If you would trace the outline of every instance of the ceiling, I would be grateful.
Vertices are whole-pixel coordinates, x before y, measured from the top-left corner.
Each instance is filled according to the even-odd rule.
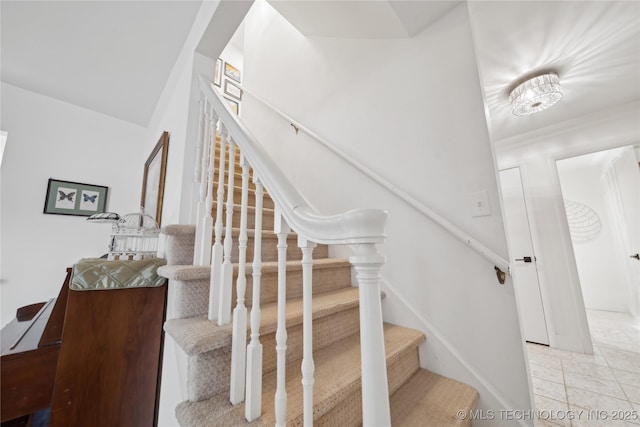
[[[529,1],[507,2],[470,1],[468,5],[486,104],[489,115],[492,140],[499,145],[500,140],[631,102],[640,100],[640,1]],[[528,75],[543,70],[554,70],[559,76],[564,94],[562,100],[550,109],[528,116],[513,116],[508,101],[508,92],[513,83]]]
[[[640,99],[640,1],[500,1],[470,0],[467,4],[476,51],[481,83],[483,87],[492,141],[497,144],[511,137]],[[314,36],[356,38],[360,37],[377,38],[410,37],[421,31],[452,8],[464,2],[456,1],[408,1],[390,0],[368,1],[304,1],[268,0],[280,13],[305,35]],[[509,94],[515,83],[544,71],[555,71],[559,76],[564,94],[563,99],[552,108],[529,116],[513,116],[508,100]]]
[[[195,1],[16,1],[2,0],[0,4],[1,26],[1,80],[10,84],[146,127],[201,4],[201,0]]]
[[[400,38],[413,36],[438,19],[448,11],[462,2],[457,0],[435,1],[378,0],[374,1],[314,0],[299,1],[283,0],[268,0],[269,4],[273,7],[303,34],[309,36],[349,38]]]
[[[493,142],[640,99],[640,1],[490,1],[472,0],[467,3]],[[173,65],[202,1],[15,1],[1,0],[1,79],[11,84],[144,126],[148,123]],[[421,31],[452,8],[459,5],[461,1],[331,1],[296,1],[268,0],[271,4],[305,34],[334,37],[409,37]],[[543,70],[553,70],[559,74],[564,93],[563,100],[550,109],[530,116],[512,116],[508,102],[508,89],[523,76]]]

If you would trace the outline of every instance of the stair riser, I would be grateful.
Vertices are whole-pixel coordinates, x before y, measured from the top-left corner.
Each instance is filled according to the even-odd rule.
[[[313,350],[318,351],[351,335],[359,333],[359,310],[357,306],[313,321]],[[299,324],[292,327],[287,326],[287,345],[286,360],[287,364],[294,363],[300,365],[303,355],[303,325]],[[260,339],[263,346],[263,373],[268,373],[274,371],[276,367],[277,360],[275,331],[261,337]]]
[[[195,241],[195,233],[190,234],[174,235],[166,235],[165,253],[165,257],[167,261],[167,265],[189,265],[193,263],[193,257]]]
[[[187,392],[188,400],[195,401],[200,401],[205,400],[219,393],[229,392],[230,372],[231,350],[230,345],[216,350],[194,356],[188,357],[187,382]]]
[[[274,210],[263,210],[262,215],[262,230],[274,230]],[[247,212],[247,229],[255,229],[255,211],[253,208],[249,208]],[[232,221],[232,227],[236,228],[240,228],[240,208],[234,210]],[[212,211],[212,216],[215,224],[217,212],[217,203],[214,202],[214,205]],[[223,206],[223,225],[226,225],[226,206]]]
[[[165,255],[168,265],[188,265],[193,263],[193,250],[195,242],[195,234],[190,235],[167,236],[167,249]],[[262,239],[261,254],[263,262],[277,261],[278,256],[277,249],[277,236],[267,231],[263,235]],[[297,245],[297,236],[291,235],[287,240],[287,260],[301,260],[302,256],[302,252]],[[253,236],[248,237],[246,252],[246,260],[249,265],[253,262],[255,240]],[[233,264],[239,262],[239,249],[238,232],[234,232],[233,236],[232,259]],[[324,245],[318,245],[314,250],[313,255],[314,259],[328,258],[328,246]],[[222,242],[224,245],[224,235]]]
[[[267,234],[265,233],[262,238],[261,254],[261,258],[263,262],[277,261],[278,257],[277,246],[277,236],[271,233]],[[287,240],[287,260],[302,260],[302,251],[297,245],[297,236],[290,236]],[[246,250],[246,260],[248,264],[252,264],[254,257],[254,247],[255,241],[253,237],[249,237]],[[328,246],[324,245],[318,245],[314,250],[313,255],[314,259],[328,258]],[[239,243],[236,235],[234,238],[232,252],[232,262],[238,262],[239,258]]]
[[[241,181],[237,181],[234,187],[233,198],[235,207],[234,209],[240,210],[242,193],[241,190]],[[255,207],[256,202],[255,193],[253,189],[249,189],[247,194],[248,196],[247,200],[248,206],[251,206]],[[265,208],[274,209],[274,203],[272,199],[266,194],[263,197],[263,207]],[[224,198],[225,208],[226,210],[227,192],[228,186],[225,183],[225,193]],[[217,182],[213,190],[213,195],[214,199],[217,199]]]
[[[169,286],[175,290],[175,303],[174,318],[190,318],[208,313],[208,305],[210,281],[209,278],[202,279],[186,281],[174,280],[169,280]]]
[[[350,267],[340,265],[334,267],[314,268],[313,275],[313,294],[336,290],[351,286],[351,276]],[[261,304],[276,302],[278,298],[277,290],[278,278],[277,272],[263,272],[261,278]],[[287,299],[302,298],[302,271],[298,269],[291,271],[287,271],[286,279],[287,285]],[[247,278],[246,299],[245,305],[250,308],[252,303],[253,277],[250,274]],[[235,290],[236,276],[234,272],[234,278],[233,301],[235,306],[236,296]]]
[[[355,389],[350,394],[327,413],[314,421],[314,426],[323,426],[332,427],[338,425],[342,427],[351,426],[355,427],[362,426],[362,416],[361,385]],[[391,360],[387,359],[387,373],[389,392],[391,394],[396,390],[414,373],[419,369],[419,360],[418,349],[417,346],[408,348],[397,357]],[[302,426],[302,419],[291,422],[287,421],[287,426]]]
[[[207,399],[221,392],[228,393],[229,387],[230,357],[229,346],[189,358],[189,369],[188,389],[189,400],[198,401]],[[352,308],[320,319],[314,319],[313,324],[314,337],[313,344],[314,351],[324,348],[348,336],[359,332],[359,312],[357,307]],[[302,358],[302,323],[291,327],[287,327],[287,364],[293,363],[300,365]],[[263,374],[275,371],[277,363],[275,330],[260,337],[260,341],[263,348]],[[200,377],[197,372],[207,372],[204,376]],[[249,335],[247,335],[247,344],[249,341]]]
[[[239,191],[242,186],[242,169],[237,165],[234,171],[234,185],[237,189],[233,191]],[[255,192],[255,184],[253,181],[253,174],[251,169],[249,175],[249,184],[248,188],[250,193]],[[214,194],[217,194],[217,187],[219,180],[219,175],[216,169],[214,176]],[[227,168],[225,168],[224,181],[225,193],[228,187],[227,184],[228,182],[229,172]],[[270,197],[266,189],[263,186],[264,197],[265,199]],[[218,163],[216,161],[216,168]]]
[[[204,279],[192,280],[185,282],[176,280],[172,280],[170,285],[176,289],[176,318],[188,318],[207,314],[208,310],[209,290],[209,278]],[[314,293],[324,292],[339,289],[350,286],[351,280],[350,268],[343,266],[314,269],[313,277],[314,283]],[[261,304],[277,301],[277,271],[262,272],[261,281]],[[287,271],[287,298],[300,298],[302,294],[302,270]],[[252,304],[253,277],[248,274],[245,298],[245,304],[249,309]],[[236,292],[237,272],[234,272],[233,283],[232,304],[234,307],[237,299]]]

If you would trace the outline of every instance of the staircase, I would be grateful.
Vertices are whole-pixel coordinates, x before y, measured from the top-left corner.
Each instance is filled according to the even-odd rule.
[[[187,399],[176,408],[176,415],[182,427],[262,425],[275,425],[274,400],[277,379],[276,334],[277,328],[278,262],[277,239],[273,230],[275,213],[273,200],[266,194],[262,211],[263,229],[261,233],[252,232],[255,196],[253,184],[249,189],[247,261],[253,259],[254,239],[261,239],[262,245],[260,341],[263,349],[261,417],[251,423],[246,422],[244,404],[232,405],[229,401],[232,337],[232,324],[221,325],[207,319],[211,266],[193,266],[196,226],[172,225],[163,228],[168,265],[160,269],[159,273],[168,278],[175,295],[175,318],[166,322],[165,331],[188,356],[187,383]],[[322,426],[358,426],[363,424],[362,413],[359,288],[352,286],[351,265],[348,260],[330,258],[327,245],[318,245],[313,252],[313,362],[315,366],[313,396],[313,423]],[[468,413],[477,403],[478,393],[471,387],[420,368],[418,348],[426,337],[419,331],[384,323],[384,341],[392,426],[471,426],[469,416],[461,417],[459,410]],[[287,240],[286,285],[286,393],[286,425],[291,426],[303,425],[303,391],[301,365],[303,358],[303,309],[302,296],[303,282],[302,253],[297,246],[297,234],[290,233]],[[235,307],[237,297],[235,287],[239,266],[238,237],[240,233],[240,209],[235,209],[232,221],[233,246],[231,259],[234,264],[232,301]],[[246,306],[252,308],[253,268],[248,264],[245,271],[247,279]],[[234,193],[235,203],[240,203],[239,188]],[[237,173],[235,182],[241,182],[241,175]]]

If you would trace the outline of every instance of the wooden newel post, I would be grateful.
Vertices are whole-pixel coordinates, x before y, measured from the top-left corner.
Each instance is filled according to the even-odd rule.
[[[381,303],[380,282],[380,271],[385,262],[385,257],[379,254],[374,244],[361,244],[356,246],[356,254],[349,259],[354,267],[359,288],[360,316],[361,363],[362,379],[362,398],[363,426],[390,426],[389,398]]]

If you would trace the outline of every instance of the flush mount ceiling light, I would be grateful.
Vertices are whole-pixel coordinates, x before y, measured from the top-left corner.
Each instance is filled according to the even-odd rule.
[[[558,75],[554,73],[547,73],[529,79],[515,87],[510,93],[509,97],[512,107],[513,114],[519,116],[532,114],[546,109],[557,103],[561,99],[563,95],[559,80]]]

